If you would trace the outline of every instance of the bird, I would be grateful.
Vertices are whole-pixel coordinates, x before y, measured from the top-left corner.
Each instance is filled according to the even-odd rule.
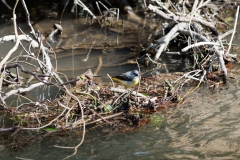
[[[123,73],[117,76],[112,77],[112,79],[118,82],[119,82],[124,85],[128,87],[132,87],[138,84],[139,82],[139,74],[138,70],[132,70],[134,71],[129,71],[125,73]]]

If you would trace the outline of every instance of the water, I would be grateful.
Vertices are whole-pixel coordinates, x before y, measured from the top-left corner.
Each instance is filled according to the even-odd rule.
[[[90,160],[117,159],[125,159],[132,160],[137,159],[141,160],[150,159],[156,160],[161,159],[240,159],[240,122],[239,118],[240,112],[239,102],[240,94],[240,82],[235,80],[230,83],[229,88],[216,91],[213,93],[206,87],[201,88],[186,99],[183,104],[176,109],[171,110],[166,114],[166,118],[162,125],[158,127],[149,124],[126,133],[118,132],[114,131],[114,128],[108,127],[100,127],[89,130],[86,134],[86,138],[82,146],[79,147],[77,154],[69,159],[86,159]],[[77,131],[71,131],[67,135],[46,137],[42,140],[22,148],[14,157],[21,157],[38,160],[45,159],[61,159],[73,153],[72,149],[63,149],[54,147],[54,145],[69,146],[75,146],[81,139],[81,132]],[[11,159],[9,156],[9,149],[4,149],[1,155],[4,155],[4,159]]]

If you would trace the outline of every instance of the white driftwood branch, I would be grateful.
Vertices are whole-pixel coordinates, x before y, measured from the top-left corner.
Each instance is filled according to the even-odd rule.
[[[176,34],[179,30],[184,30],[188,29],[188,27],[187,23],[179,23],[177,24],[172,28],[168,34],[161,38],[162,39],[161,42],[163,43],[161,43],[159,48],[154,58],[154,60],[160,59],[158,58],[160,57],[162,52],[165,50],[171,40]]]
[[[30,36],[26,35],[18,35],[19,40],[24,40],[30,42],[32,47],[35,48],[39,48],[39,43],[31,38]],[[16,41],[15,35],[8,35],[0,38],[0,43],[6,42],[9,41]]]
[[[20,88],[12,90],[6,93],[2,98],[4,100],[12,95],[19,93],[27,92],[30,91],[35,88],[41,86],[45,84],[42,82],[37,82],[39,83],[31,84],[29,87],[25,88]]]
[[[191,47],[192,48],[204,45],[212,46],[215,45],[221,45],[219,43],[213,42],[198,42],[200,43],[196,43],[188,46],[182,49],[181,51],[184,52],[188,51]]]
[[[238,19],[239,11],[239,7],[238,5],[237,10],[235,20],[233,32],[229,43],[228,49],[226,53],[226,55],[227,57],[230,51],[231,47],[231,46],[235,32],[236,32],[236,28]]]
[[[234,30],[232,29],[226,32],[221,35],[218,36],[219,41],[220,40],[224,38],[230,34],[234,32]]]
[[[5,4],[9,10],[12,10],[12,8],[7,4],[5,0],[1,0],[3,4]]]
[[[171,14],[167,14],[157,8],[157,7],[150,4],[149,3],[148,9],[156,13],[165,19],[170,20],[174,20],[180,22],[189,22],[190,19],[201,24],[208,27],[213,30],[216,30],[215,26],[211,23],[206,21],[206,20],[194,17],[192,17],[192,19],[191,18],[191,16],[190,15],[182,16],[178,16]]]
[[[191,75],[191,78],[197,75],[201,72],[203,71],[199,69],[198,70],[194,70],[186,73],[182,76],[173,82],[173,84],[175,84],[179,81],[184,78],[189,78],[191,73],[192,74],[194,75]],[[196,79],[194,80],[198,80],[200,79]]]
[[[88,9],[84,3],[79,0],[74,0],[74,3],[82,7],[84,9],[82,10],[86,10],[94,19],[97,19],[95,15]]]
[[[224,51],[219,49],[215,44],[213,47],[213,48],[215,51],[218,57],[221,68],[224,74],[224,77],[227,78],[227,71],[224,60],[223,59]],[[210,42],[209,39],[208,39],[205,37],[193,31],[190,32],[189,30],[180,30],[179,33],[183,35],[191,36],[192,34],[192,36],[200,41],[206,42]]]
[[[129,91],[129,90],[117,88],[112,87],[111,86],[110,91],[115,92],[124,93],[128,93]],[[148,97],[140,93],[134,92],[136,91],[131,91],[131,94],[134,95],[145,98],[146,98]]]
[[[194,44],[187,47],[182,50],[183,52],[188,50],[190,48],[195,47],[201,45],[207,44],[209,45],[213,45],[213,49],[214,49],[218,57],[221,68],[224,74],[224,81],[226,80],[227,76],[227,71],[224,60],[223,61],[224,50],[222,49],[218,49],[220,48],[216,46],[220,44],[221,43],[211,42],[210,41],[210,40],[204,36],[196,32],[192,31],[189,30],[188,25],[187,23],[181,22],[182,23],[177,23],[168,33],[168,34],[162,37],[158,40],[156,42],[153,46],[160,46],[154,58],[154,60],[158,60],[162,53],[166,48],[174,36],[175,34],[176,36],[178,32],[181,35],[185,35],[193,38],[194,39],[199,41],[199,43],[198,44]]]
[[[16,42],[14,46],[7,54],[0,63],[0,68],[1,70],[3,66],[10,57],[12,54],[12,53],[16,51],[19,45],[20,41],[19,36],[17,32],[16,25],[16,14],[13,14],[13,19],[14,25],[15,35],[11,36],[14,37],[15,40],[16,38]]]

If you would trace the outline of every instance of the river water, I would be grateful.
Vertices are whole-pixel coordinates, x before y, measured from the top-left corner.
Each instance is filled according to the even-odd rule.
[[[240,107],[239,103],[240,93],[240,85],[239,76],[235,75],[236,79],[230,81],[229,86],[212,90],[203,86],[197,90],[192,94],[177,108],[170,110],[164,115],[165,119],[161,126],[155,126],[149,124],[126,133],[119,132],[108,126],[91,129],[87,131],[84,143],[79,147],[76,155],[70,158],[71,159],[103,160],[122,159],[133,160],[137,159],[142,160],[151,159],[155,160],[176,159],[211,159],[215,160],[224,159],[240,159]],[[53,145],[66,146],[76,146],[81,140],[81,131],[76,130],[65,134],[54,136],[48,136],[40,141],[25,146],[13,155],[14,151],[8,147],[4,146],[0,144],[0,158],[5,160],[25,158],[38,160],[47,159],[52,160],[61,159],[73,153],[73,149],[63,149],[55,147]],[[73,77],[84,71],[84,67],[95,69],[98,62],[97,58],[99,55],[103,56],[104,63],[110,65],[116,63],[120,63],[124,61],[122,57],[126,58],[131,55],[128,50],[108,50],[107,54],[99,50],[92,50],[90,59],[88,63],[81,61],[86,57],[87,51],[78,50],[73,52],[62,52],[58,55],[59,65],[59,69],[70,77]],[[104,77],[109,72],[113,74],[118,73],[129,68],[137,67],[134,65],[127,65],[125,66],[115,66],[111,69],[107,67],[102,69],[99,74]],[[5,53],[10,48],[12,44],[1,44],[0,49],[1,53]],[[139,34],[131,41],[141,41]],[[235,38],[234,43],[240,44],[239,38]],[[68,60],[64,59],[64,54],[69,54]],[[105,41],[113,42],[106,37]],[[237,53],[238,47],[237,45],[234,52]],[[112,38],[117,36],[111,34]],[[1,32],[1,37],[5,32]],[[76,53],[82,52],[81,55]],[[81,42],[84,40],[77,40]],[[117,56],[118,58],[111,58]]]

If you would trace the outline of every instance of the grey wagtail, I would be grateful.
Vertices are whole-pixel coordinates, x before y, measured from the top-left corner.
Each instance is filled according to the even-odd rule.
[[[125,73],[123,73],[120,75],[112,77],[112,79],[123,84],[124,85],[128,87],[130,87],[134,86],[139,83],[139,74],[138,70],[132,70],[134,71],[129,71]]]

